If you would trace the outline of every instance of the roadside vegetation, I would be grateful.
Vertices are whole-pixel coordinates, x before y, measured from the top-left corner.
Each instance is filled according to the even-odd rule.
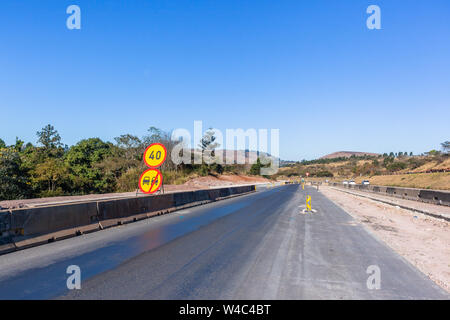
[[[255,165],[232,165],[208,164],[204,163],[196,165],[186,164],[175,165],[170,159],[170,155],[175,143],[170,139],[171,133],[151,126],[144,137],[139,137],[129,134],[124,134],[114,138],[114,142],[104,141],[98,138],[83,139],[71,147],[64,145],[60,136],[56,129],[49,124],[36,133],[36,144],[27,143],[17,138],[15,144],[7,145],[0,138],[0,200],[6,200],[69,195],[79,195],[101,193],[136,191],[139,177],[146,167],[142,160],[143,152],[148,145],[155,142],[163,143],[167,148],[168,156],[161,168],[165,184],[182,184],[192,178],[200,176],[228,174],[258,174],[262,164],[258,161]],[[213,149],[218,147],[214,140],[213,132],[207,131],[198,147],[201,151],[207,148]]]
[[[289,178],[294,179],[298,177],[306,177],[307,172],[311,180],[323,180],[338,181],[354,179],[356,183],[360,183],[364,180],[369,180],[373,184],[419,188],[434,189],[441,189],[450,190],[450,141],[446,141],[441,144],[441,150],[432,150],[419,155],[415,155],[411,152],[392,152],[377,156],[344,157],[303,161],[288,165],[280,169],[276,178]]]

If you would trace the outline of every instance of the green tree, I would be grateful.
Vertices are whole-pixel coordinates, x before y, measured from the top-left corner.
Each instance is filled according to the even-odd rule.
[[[126,159],[131,160],[135,159],[138,160],[143,160],[139,158],[141,158],[144,146],[141,140],[136,136],[129,134],[125,134],[118,137],[114,138],[116,142],[117,147],[124,151],[124,155]]]
[[[262,167],[262,165],[259,157],[258,156],[256,163],[253,164],[250,169],[250,174],[253,175],[260,175],[260,170]]]
[[[443,152],[447,154],[450,153],[450,141],[444,141],[446,142],[441,143],[441,145]]]
[[[31,188],[28,173],[22,169],[19,153],[13,148],[0,148],[0,200],[8,200],[25,198],[31,195]]]
[[[33,172],[33,176],[32,180],[34,185],[38,185],[40,191],[39,195],[44,197],[61,195],[66,194],[64,190],[70,182],[69,179],[69,171],[66,163],[60,158],[47,158],[44,162],[37,164]]]
[[[38,137],[38,143],[42,145],[46,150],[55,149],[62,146],[61,139],[61,138],[57,131],[52,125],[49,124],[43,128],[42,129],[42,130],[37,132],[36,134]]]
[[[402,162],[393,162],[387,166],[387,169],[392,172],[393,172],[405,169],[407,165],[406,163]]]
[[[70,148],[66,155],[66,160],[70,167],[70,171],[71,179],[75,189],[75,193],[96,193],[110,192],[114,191],[114,178],[110,175],[106,175],[98,165],[106,158],[112,154],[112,144],[103,142],[100,138],[90,138],[82,140]]]
[[[149,134],[144,137],[144,142],[146,146],[151,144],[154,143],[161,142],[165,137],[165,136],[164,132],[160,129],[153,126],[152,126],[147,130]]]
[[[387,168],[390,164],[394,162],[394,157],[386,157],[388,158],[384,158],[383,162],[383,166]]]
[[[441,152],[437,150],[433,150],[435,149],[431,150],[430,151],[425,153],[427,155],[432,156],[436,156],[441,154]]]

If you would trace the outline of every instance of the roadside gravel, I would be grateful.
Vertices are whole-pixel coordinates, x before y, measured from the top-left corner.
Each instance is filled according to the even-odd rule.
[[[321,186],[320,191],[331,200],[341,207],[351,215],[360,223],[367,227],[374,235],[415,266],[448,292],[450,292],[450,223],[442,219],[431,217],[427,215],[397,207],[355,195],[346,193],[327,186]]]

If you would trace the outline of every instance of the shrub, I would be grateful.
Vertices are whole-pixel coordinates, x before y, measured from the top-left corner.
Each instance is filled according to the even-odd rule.
[[[395,162],[393,163],[388,165],[387,168],[389,171],[393,172],[402,170],[406,168],[407,166],[408,165],[404,162]]]

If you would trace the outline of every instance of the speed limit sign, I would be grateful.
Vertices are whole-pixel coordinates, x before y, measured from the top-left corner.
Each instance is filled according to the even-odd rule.
[[[147,147],[144,153],[143,158],[144,162],[148,167],[152,168],[156,168],[160,166],[165,160],[167,155],[167,151],[164,145],[160,143],[153,143]]]

